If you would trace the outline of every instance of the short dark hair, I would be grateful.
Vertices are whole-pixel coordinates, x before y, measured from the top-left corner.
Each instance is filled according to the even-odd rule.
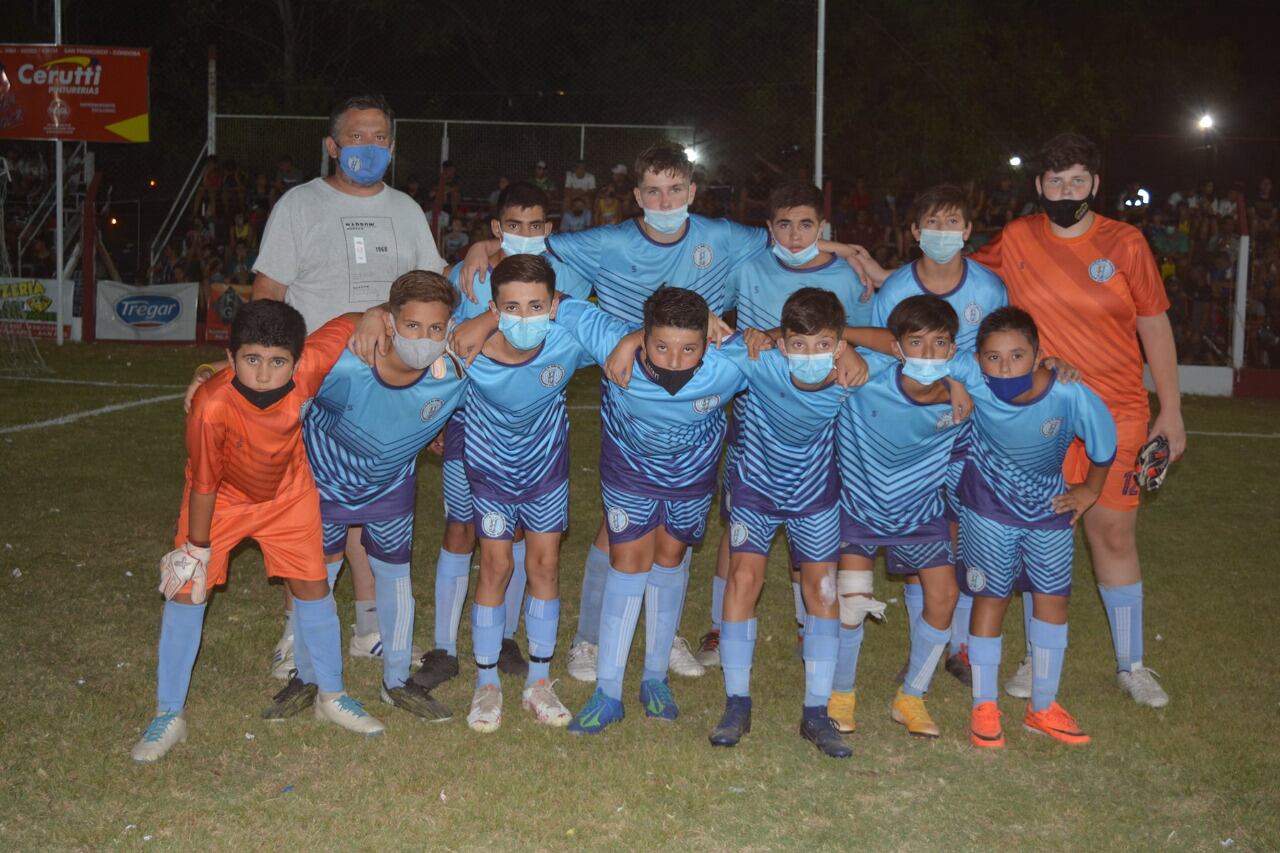
[[[540,255],[517,254],[506,257],[496,266],[490,276],[492,299],[497,304],[499,291],[502,285],[514,282],[527,282],[542,283],[546,285],[550,297],[555,295],[555,271],[545,257]]]
[[[1034,350],[1039,351],[1039,338],[1038,329],[1032,316],[1023,309],[1012,306],[1005,306],[991,312],[980,323],[976,340],[979,352],[988,335],[1008,331],[1024,334]]]
[[[644,328],[646,334],[658,327],[668,327],[701,331],[705,340],[709,310],[708,304],[702,296],[691,290],[663,285],[646,299],[643,312]]]
[[[329,135],[336,143],[339,132],[339,125],[342,117],[347,111],[375,109],[381,111],[386,115],[390,129],[394,129],[394,112],[385,97],[380,94],[365,93],[351,96],[336,105],[330,113],[329,122]]]
[[[544,218],[549,211],[549,201],[545,192],[528,181],[511,182],[499,193],[496,212],[493,218],[501,221],[503,214],[510,208],[517,207],[522,210],[534,207],[542,207]]]
[[[388,302],[392,312],[396,313],[408,302],[440,302],[445,304],[451,313],[458,305],[459,295],[449,280],[437,273],[423,270],[412,270],[398,277],[391,286]]]
[[[794,292],[785,302],[781,316],[781,327],[784,334],[791,333],[805,335],[813,335],[823,331],[834,330],[841,333],[846,324],[846,313],[837,296],[831,291],[815,287],[804,287]]]
[[[821,190],[807,181],[794,180],[781,183],[772,190],[769,197],[767,218],[772,222],[778,210],[805,206],[812,207],[816,212],[818,219],[822,219],[824,210],[824,198]]]
[[[635,162],[635,178],[638,183],[642,181],[646,173],[651,171],[658,175],[669,174],[689,180],[692,174],[692,166],[685,151],[684,146],[674,142],[664,140],[650,146],[640,153]]]
[[[1101,161],[1101,155],[1097,145],[1083,135],[1072,132],[1060,133],[1046,142],[1037,156],[1038,174],[1042,175],[1047,172],[1060,172],[1068,169],[1075,165],[1081,165],[1091,174],[1098,174]]]
[[[916,225],[932,214],[953,209],[958,210],[966,223],[971,222],[971,209],[967,194],[959,187],[952,184],[940,184],[928,188],[916,195],[911,206],[910,221]]]
[[[295,360],[301,356],[307,333],[305,321],[302,316],[295,308],[280,301],[264,299],[251,301],[240,307],[231,324],[228,347],[233,356],[246,344],[254,344],[267,347],[287,348]]]
[[[897,340],[908,334],[931,331],[945,331],[954,339],[958,331],[959,323],[958,315],[950,304],[938,296],[921,294],[904,299],[892,310],[887,319],[886,326]]]

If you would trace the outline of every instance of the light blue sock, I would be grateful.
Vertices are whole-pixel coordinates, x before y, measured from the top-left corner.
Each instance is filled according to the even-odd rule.
[[[721,664],[727,696],[750,696],[750,677],[757,632],[757,620],[753,618],[748,620],[734,622],[728,621],[722,622],[720,645]]]
[[[607,572],[602,593],[602,602],[599,627],[599,649],[597,671],[597,686],[607,695],[620,701],[622,697],[622,681],[648,581],[648,572],[626,574],[611,568]]]
[[[834,673],[832,689],[839,692],[850,692],[855,690],[857,666],[864,635],[864,627],[861,625],[853,630],[840,625],[838,636],[838,649]]]
[[[806,623],[807,612],[804,604],[802,587],[799,582],[793,581],[791,585],[793,594],[793,602],[796,624],[802,626]]]
[[[416,602],[412,593],[409,563],[389,563],[369,555],[369,560],[375,580],[376,609],[382,645],[383,663],[383,680],[388,688],[401,687],[408,678],[412,653],[411,646],[415,620]]]
[[[184,604],[166,600],[163,609],[158,651],[157,680],[157,713],[178,713],[184,708],[193,667],[201,642],[203,620],[206,608],[205,604]]]
[[[1002,637],[980,637],[970,635],[968,654],[971,666],[973,707],[985,702],[996,702],[998,698],[998,672],[1002,655]]]
[[[1034,711],[1045,710],[1055,699],[1059,688],[1068,636],[1067,624],[1056,625],[1033,618],[1030,627],[1033,666],[1031,706]]]
[[[667,677],[671,649],[677,631],[683,598],[684,585],[687,574],[682,565],[670,568],[653,564],[649,573],[645,596],[646,638],[643,678],[661,680]]]
[[[1030,636],[1031,632],[1030,626],[1034,610],[1034,597],[1032,593],[1028,591],[1022,593],[1025,652],[1024,658],[1030,659],[1032,655],[1031,640]]]
[[[329,587],[332,592],[335,585],[343,564],[343,557],[340,555],[338,559],[332,562],[326,563],[326,569]]]
[[[578,625],[573,643],[586,642],[595,645],[599,645],[602,607],[605,585],[611,566],[608,553],[598,548],[593,544],[590,549],[585,563],[580,602]]]
[[[530,685],[540,680],[549,680],[549,668],[555,649],[560,612],[560,599],[542,600],[530,595],[526,600],[525,621],[529,655],[529,668],[526,685]]]
[[[477,686],[499,685],[498,671],[496,667],[500,655],[505,617],[505,606],[491,607],[473,603],[471,618],[473,652],[477,667]]]
[[[330,592],[323,598],[310,601],[295,598],[295,661],[299,656],[297,650],[300,640],[309,656],[309,665],[314,671],[314,682],[322,693],[343,693],[341,641],[339,621],[333,596]]]
[[[936,629],[921,617],[917,622],[912,631],[910,656],[908,670],[902,686],[903,692],[909,695],[923,696],[927,691],[939,660],[951,635],[950,629]]]
[[[908,618],[908,625],[909,637],[914,631],[915,627],[920,620],[924,609],[924,601],[922,588],[920,584],[904,584],[903,596]]]
[[[298,676],[305,684],[317,684],[316,674],[309,651],[300,634],[297,625],[296,608],[289,613],[294,614],[291,621],[294,626],[294,665]]]
[[[970,619],[973,602],[972,596],[960,591],[954,612],[950,631],[949,652],[952,655],[958,654],[968,643]]]
[[[722,631],[724,595],[727,584],[727,580],[718,576],[713,576],[711,607],[711,622],[713,631]]]
[[[524,539],[513,543],[512,548],[514,567],[504,598],[505,614],[504,639],[513,639],[518,628],[527,582],[527,575],[525,565],[526,544]]]
[[[803,644],[803,653],[805,665],[805,687],[804,706],[825,708],[830,698],[838,653],[840,628],[838,619],[825,619],[809,614],[806,619]]]
[[[453,656],[457,656],[457,636],[468,587],[471,555],[453,553],[441,548],[436,567],[435,592],[434,646]]]
[[[1110,588],[1099,585],[1099,591],[1105,607],[1111,630],[1116,659],[1117,671],[1129,671],[1141,665],[1143,656],[1143,585],[1141,581],[1130,585]]]

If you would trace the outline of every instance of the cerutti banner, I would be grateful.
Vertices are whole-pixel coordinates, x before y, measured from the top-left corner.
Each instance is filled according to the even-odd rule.
[[[149,49],[141,48],[0,44],[0,138],[31,139],[58,139],[100,142],[149,142]]]

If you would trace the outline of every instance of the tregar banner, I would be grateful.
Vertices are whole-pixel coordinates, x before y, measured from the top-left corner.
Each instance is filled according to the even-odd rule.
[[[149,49],[75,46],[0,44],[0,138],[81,140],[99,142],[149,142]]]
[[[116,282],[100,280],[97,284],[95,333],[98,340],[153,341],[191,341],[195,340],[197,304],[199,293],[199,283],[188,283],[135,287]]]

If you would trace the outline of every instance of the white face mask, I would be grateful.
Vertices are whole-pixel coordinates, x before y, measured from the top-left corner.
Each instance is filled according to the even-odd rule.
[[[406,365],[412,369],[421,370],[430,367],[445,351],[447,347],[447,339],[435,340],[428,338],[410,339],[401,335],[396,330],[393,335],[393,346],[397,354]]]

